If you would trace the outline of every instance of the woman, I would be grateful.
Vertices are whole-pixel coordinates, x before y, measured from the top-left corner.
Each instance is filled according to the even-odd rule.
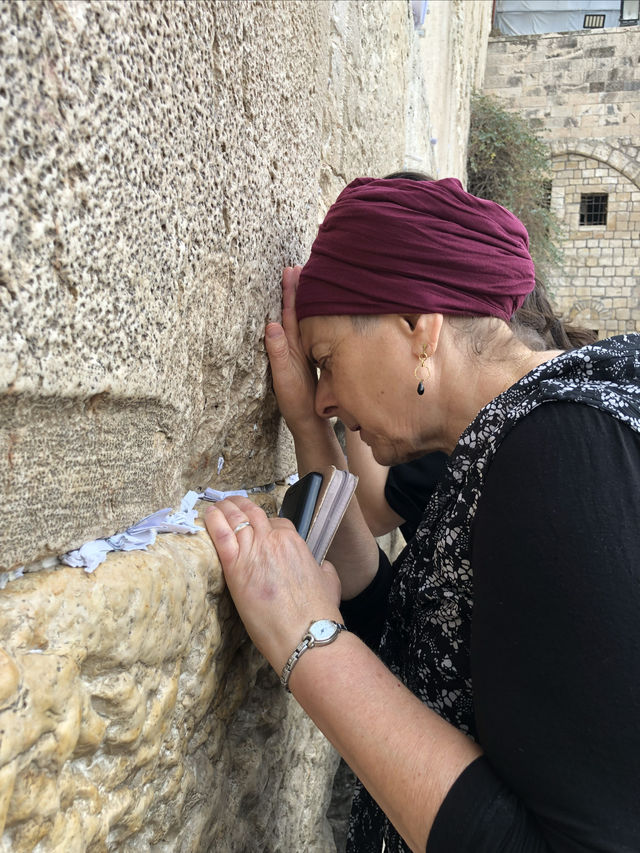
[[[389,467],[376,464],[369,447],[355,433],[347,431],[344,436],[345,448],[350,470],[359,477],[357,492],[358,502],[369,528],[377,538],[399,527],[406,542],[414,536],[429,499],[445,470],[447,462],[447,454],[435,452],[415,460]],[[589,330],[566,324],[556,315],[543,282],[536,277],[534,287],[510,321],[510,328],[531,350],[562,349],[578,348],[596,341],[598,337]],[[405,179],[419,181],[434,181],[430,175],[417,171],[399,171],[388,175],[384,179]]]
[[[369,445],[378,464],[391,465],[439,450],[451,458],[415,536],[391,570],[353,504],[334,541],[329,562],[318,568],[286,519],[269,520],[246,499],[222,502],[208,512],[206,521],[239,612],[251,636],[307,712],[356,772],[363,786],[355,798],[348,846],[357,851],[425,850],[429,852],[640,850],[640,736],[636,722],[640,704],[640,534],[640,405],[638,335],[622,337],[570,353],[531,350],[510,333],[508,322],[534,284],[524,226],[502,207],[466,194],[457,180],[430,182],[360,179],[347,186],[326,216],[304,270],[286,270],[283,279],[283,324],[269,324],[266,339],[279,406],[293,434],[301,474],[327,464],[345,465],[329,421],[336,415]],[[324,624],[311,630],[331,643],[302,641],[315,619],[340,623],[344,615],[350,631]],[[318,384],[307,360],[321,369]]]
[[[358,502],[369,528],[377,538],[399,527],[406,542],[414,536],[428,501],[445,471],[448,457],[443,453],[435,452],[415,460],[390,467],[381,466],[376,463],[369,448],[359,437],[358,433],[347,431],[344,436],[345,450],[350,470],[359,477],[357,492]],[[595,343],[597,336],[592,331],[563,323],[555,313],[548,297],[545,285],[536,278],[534,290],[528,295],[510,323],[511,331],[533,350],[561,349],[566,350]],[[420,173],[400,172],[388,177],[405,177],[415,180],[433,180],[426,176],[418,177]]]

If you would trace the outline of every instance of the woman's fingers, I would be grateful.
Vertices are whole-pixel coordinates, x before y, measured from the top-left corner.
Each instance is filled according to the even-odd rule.
[[[205,511],[205,524],[217,550],[225,570],[231,567],[237,559],[247,555],[256,536],[264,537],[274,529],[278,529],[296,531],[293,525],[288,519],[269,519],[263,510],[250,500],[238,495],[216,503]]]
[[[311,620],[319,614],[327,618],[339,618],[339,582],[334,569],[328,562],[319,568],[304,542],[288,519],[269,519],[261,509],[246,498],[234,497],[212,505],[205,513],[205,523],[219,556],[228,586],[241,618],[254,642],[279,672]]]
[[[295,307],[295,301],[296,285],[294,268],[287,267],[283,270],[282,279],[282,302],[283,312],[291,312]]]
[[[263,510],[247,498],[236,496],[218,502],[205,511],[205,523],[222,563],[222,567],[226,570],[250,548],[254,534],[264,535],[271,530],[268,518]]]
[[[283,271],[282,282],[282,324],[274,323],[268,323],[266,330],[266,345],[270,360],[273,352],[275,358],[286,359],[291,363],[293,359],[299,361],[308,371],[308,363],[301,345],[295,306],[296,289],[302,267],[298,266],[294,268],[287,268]]]
[[[289,526],[293,529],[295,529],[289,520],[269,518],[262,508],[249,499],[241,496],[233,496],[226,500],[235,505],[240,513],[248,519],[253,529],[263,535],[267,534],[276,526],[281,527],[285,527]],[[234,512],[229,507],[228,512]],[[276,522],[282,522],[282,524],[276,524]]]
[[[296,293],[302,268],[299,265],[292,268],[288,267],[284,269],[282,277],[282,298],[283,310],[288,312],[295,311],[295,303]]]
[[[234,565],[238,557],[240,549],[240,544],[227,516],[219,503],[206,508],[204,519],[206,528],[212,540],[224,570]]]
[[[291,346],[301,350],[299,338],[299,329],[295,307],[296,293],[302,267],[297,266],[293,268],[287,268],[283,271],[282,282],[282,322],[284,330]]]
[[[283,328],[280,324],[273,322],[267,325],[265,332],[265,345],[271,366],[274,379],[290,367],[290,356],[288,340]]]
[[[301,347],[295,310],[295,290],[301,267],[286,269],[283,274],[283,323],[268,323],[265,332],[265,344],[271,367],[274,389],[280,410],[289,427],[294,434],[306,424],[316,418],[314,406],[315,389],[317,378],[308,361]]]
[[[217,503],[207,509],[205,513],[205,525],[221,560],[223,569],[228,570],[251,546],[254,531],[269,530],[269,520],[262,510],[247,498],[235,497]]]

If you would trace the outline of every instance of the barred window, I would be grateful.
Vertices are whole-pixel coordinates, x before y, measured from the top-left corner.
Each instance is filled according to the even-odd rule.
[[[602,14],[585,14],[583,24],[583,28],[604,28],[606,15]]]
[[[580,203],[579,226],[607,225],[608,194],[604,193],[596,193],[594,194],[582,194]]]

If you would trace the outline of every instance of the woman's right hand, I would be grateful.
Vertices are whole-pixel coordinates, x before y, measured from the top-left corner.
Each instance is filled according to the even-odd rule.
[[[265,344],[270,362],[274,389],[280,411],[293,435],[322,421],[316,414],[314,405],[317,376],[305,355],[301,343],[295,307],[296,290],[302,266],[288,267],[283,271],[282,282],[282,324],[273,322],[266,325]]]

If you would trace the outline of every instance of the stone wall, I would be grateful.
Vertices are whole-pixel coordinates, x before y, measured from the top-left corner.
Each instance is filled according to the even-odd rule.
[[[93,576],[68,568],[32,574],[8,586],[0,598],[0,821],[4,828],[0,850],[95,851],[103,850],[170,851],[333,851],[332,835],[326,816],[337,757],[248,641],[224,587],[221,569],[205,533],[187,537],[164,535],[149,553],[114,554]]]
[[[470,114],[470,97],[473,90],[481,87],[486,62],[488,39],[491,26],[493,0],[430,0],[418,42],[421,62],[429,98],[432,135],[429,140],[435,162],[434,178],[459,177],[466,183],[466,161]],[[409,167],[412,161],[412,145],[407,148]]]
[[[451,163],[463,164],[468,88],[483,70],[477,56],[489,24],[490,1],[470,16],[465,4],[454,2],[446,13],[455,38],[416,37],[406,0],[260,2],[72,0],[0,0],[0,104],[3,126],[0,147],[0,570],[26,566],[27,573],[0,590],[0,850],[332,851],[335,847],[325,817],[336,756],[251,648],[223,586],[219,564],[206,535],[162,535],[149,550],[110,554],[92,575],[57,564],[56,555],[96,537],[116,533],[162,506],[174,506],[189,487],[237,488],[271,483],[296,469],[290,438],[277,417],[262,339],[265,319],[279,316],[279,277],[283,265],[304,261],[321,215],[346,182],[361,174],[380,175],[404,166],[442,174],[430,112],[431,99],[445,101],[424,78],[425,49],[454,65],[456,90],[446,97],[461,125],[451,136]]]
[[[0,415],[2,426],[2,560],[8,567],[63,551],[86,540],[121,529],[161,506],[171,505],[191,486],[239,487],[270,482],[295,468],[291,447],[276,418],[262,338],[265,319],[279,315],[279,274],[283,265],[304,260],[323,209],[349,179],[364,172],[379,174],[402,165],[407,127],[407,96],[413,36],[407,3],[320,2],[42,2],[2,3],[3,120],[0,159],[3,218],[0,261],[2,312]],[[426,109],[412,119],[429,131]]]
[[[640,157],[640,75],[640,28],[630,27],[562,34],[492,38],[489,44],[484,91],[500,98],[506,106],[524,115],[539,135],[549,143],[552,156],[552,204],[564,226],[562,267],[549,282],[562,316],[596,330],[601,337],[630,330],[640,331],[640,235]],[[581,196],[590,194],[608,194],[608,215],[606,225],[579,225]]]
[[[596,331],[600,338],[627,331],[640,331],[640,284],[638,276],[640,265],[640,187],[603,160],[585,156],[558,153],[553,159],[553,180],[552,201],[564,225],[562,276],[551,280],[551,286],[555,292],[558,309],[570,321]],[[581,194],[608,194],[607,225],[579,226]]]

